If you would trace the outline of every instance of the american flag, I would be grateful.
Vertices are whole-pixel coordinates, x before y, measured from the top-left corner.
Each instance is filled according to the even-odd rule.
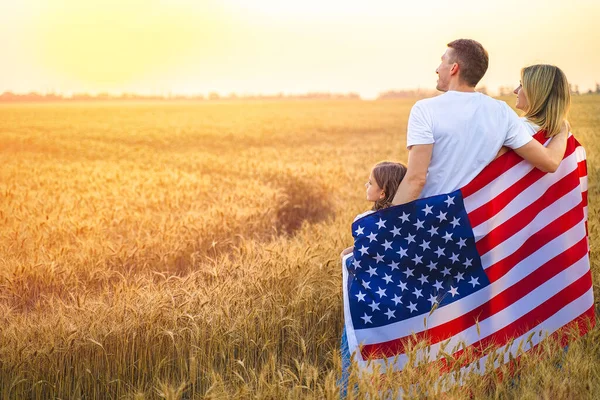
[[[488,355],[481,352],[491,345],[508,346],[505,357],[495,360],[495,367],[515,356],[518,348],[526,351],[535,347],[548,335],[577,324],[582,334],[595,323],[587,228],[587,171],[584,148],[570,134],[564,159],[555,173],[543,173],[510,151],[491,163],[470,183],[455,192],[417,200],[411,203],[381,210],[358,219],[352,225],[355,251],[343,260],[343,288],[345,323],[349,349],[359,367],[369,370],[378,364],[383,372],[388,367],[400,372],[409,360],[404,347],[413,340],[426,340],[430,347],[417,353],[418,361],[433,362],[441,351],[455,349],[455,356],[469,348],[478,352],[472,363],[464,366],[463,371],[484,371]],[[547,142],[542,131],[533,137],[542,143]]]

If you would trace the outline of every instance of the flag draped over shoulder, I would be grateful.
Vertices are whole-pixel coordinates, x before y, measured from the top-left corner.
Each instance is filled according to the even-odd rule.
[[[581,334],[595,324],[587,229],[587,174],[584,148],[570,134],[564,159],[555,173],[543,173],[510,151],[492,162],[470,183],[455,192],[417,200],[411,203],[380,210],[353,222],[354,252],[343,260],[343,291],[345,323],[349,349],[359,367],[369,369],[378,364],[383,372],[390,367],[401,371],[408,361],[405,349],[409,341],[424,340],[431,346],[417,355],[421,361],[434,361],[441,350],[450,352],[455,349],[455,357],[470,347],[478,356],[462,369],[484,371],[488,355],[481,351],[491,345],[508,346],[505,358],[496,360],[495,367],[515,356],[518,348],[527,351],[536,347],[546,336],[577,325]],[[547,140],[541,131],[533,137],[543,143]]]

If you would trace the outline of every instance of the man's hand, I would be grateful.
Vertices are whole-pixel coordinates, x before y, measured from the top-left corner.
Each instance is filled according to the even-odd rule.
[[[550,143],[545,147],[536,140],[532,140],[525,145],[514,150],[518,155],[543,172],[555,172],[558,168],[564,156],[569,128],[567,124],[565,124],[559,133],[553,137]]]
[[[426,181],[427,173],[431,160],[433,148],[433,144],[428,144],[424,145],[415,145],[410,147],[408,158],[407,172],[398,189],[393,200],[393,205],[405,204],[417,199],[420,195]]]

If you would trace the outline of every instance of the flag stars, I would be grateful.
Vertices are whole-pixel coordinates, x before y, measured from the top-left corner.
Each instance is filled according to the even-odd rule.
[[[459,280],[464,280],[463,275],[464,277],[464,274],[459,272],[455,277],[454,275],[454,279],[455,279],[457,283],[461,281]]]
[[[444,201],[447,205],[447,207],[450,207],[450,205],[454,205],[454,198],[456,197],[452,196],[448,196],[448,198]]]
[[[410,214],[406,214],[404,211],[400,217],[398,217],[402,220],[403,224],[404,222],[408,222],[409,220],[409,218]]]
[[[385,240],[383,244],[384,249],[385,250],[383,251],[392,249],[392,242],[391,242],[387,240]]]
[[[393,234],[393,238],[394,237],[398,235],[400,235],[400,233],[401,229],[396,227],[396,226],[393,227],[395,228],[391,230],[391,233]]]
[[[370,287],[370,283],[368,281],[364,281],[364,279],[361,284],[362,284],[363,288],[368,289],[370,290],[371,288]]]
[[[438,228],[433,226],[431,226],[431,228],[426,232],[430,233],[431,237],[433,237],[435,235],[439,235],[438,232]]]
[[[410,310],[411,314],[412,312],[416,312],[417,310],[417,305],[412,303],[411,301],[410,304],[406,307]]]
[[[378,222],[376,224],[378,227],[378,229],[384,228],[386,227],[385,224],[387,221],[383,220],[380,218]]]
[[[414,292],[412,294],[416,296],[417,300],[419,297],[423,297],[422,292],[422,290],[415,288]]]
[[[375,257],[376,262],[378,263],[383,262],[383,258],[384,258],[382,254],[381,256],[378,252],[377,255]]]
[[[407,269],[403,272],[406,276],[407,279],[409,276],[413,276],[413,273],[414,269],[411,269],[407,267]]]
[[[368,253],[368,247],[365,247],[363,244],[359,250],[361,253],[361,255],[364,255]]]
[[[398,263],[394,261],[393,261],[389,264],[388,264],[391,268],[392,272],[393,271],[397,269],[399,269],[399,263]]]
[[[428,300],[430,301],[431,305],[432,306],[434,305],[432,304],[438,303],[437,297],[432,294],[431,294]]]
[[[359,291],[356,295],[356,296],[358,300],[357,300],[358,302],[362,301],[366,301],[364,299],[366,294],[362,293],[362,291]]]
[[[372,316],[370,316],[365,313],[363,317],[359,317],[362,319],[363,319],[363,320],[365,324],[369,323],[373,323],[372,322],[371,320]]]
[[[358,226],[357,230],[355,232],[357,236],[359,235],[363,235],[364,233],[364,227]]]
[[[372,275],[378,276],[378,275],[375,268],[373,266],[369,266],[369,269],[365,272],[369,273],[370,277],[374,276]]]
[[[429,244],[431,243],[428,241],[423,240],[422,244],[418,245],[421,247],[422,247],[423,251],[427,250],[425,249],[430,249]]]
[[[402,304],[402,297],[395,294],[393,299],[391,300],[395,303],[396,307],[398,304]]]
[[[447,220],[446,215],[448,214],[444,212],[439,211],[441,212],[435,217],[438,218],[440,223],[443,221]]]
[[[466,240],[468,239],[464,238],[463,238],[459,239],[459,240],[457,244],[461,249],[466,246]]]
[[[416,265],[422,264],[422,258],[424,257],[420,256],[415,255],[415,256],[412,260],[415,264]]]
[[[388,318],[388,320],[392,318],[395,318],[395,310],[390,310],[392,309],[388,308],[388,311],[384,313]]]
[[[354,269],[358,269],[361,268],[360,261],[359,261],[355,259],[353,261],[353,266],[356,268]]]
[[[454,217],[452,221],[449,223],[453,225],[453,228],[456,228],[456,226],[460,225],[459,219],[455,217]]]
[[[409,233],[405,239],[406,239],[409,245],[412,241],[412,243],[416,243],[415,240],[415,235],[410,234]]]
[[[439,263],[431,261],[427,266],[427,269],[428,267],[430,272],[434,270],[437,270],[437,264]]]
[[[402,291],[407,290],[407,284],[404,282],[400,281],[398,285],[397,285],[401,290]]]
[[[377,303],[373,300],[371,304],[367,305],[370,307],[371,307],[372,312],[376,311],[374,310],[379,310],[379,307],[380,303]]]
[[[380,297],[381,298],[383,297],[387,297],[386,293],[386,289],[383,289],[379,287],[377,291],[376,292]]]
[[[450,275],[450,268],[449,270],[446,266],[442,272],[443,275],[445,276]]]
[[[396,253],[399,254],[401,258],[404,257],[408,257],[407,253],[407,249],[405,249],[401,247],[400,247],[399,251]]]
[[[439,259],[440,257],[445,255],[445,250],[438,246],[438,248],[435,252],[437,255]]]
[[[467,268],[472,266],[472,261],[474,260],[467,258],[466,258],[465,262],[463,262],[464,267]]]
[[[367,235],[367,238],[369,238],[369,243],[373,242],[371,241],[376,241],[376,238],[377,234],[373,232],[371,234]]]
[[[423,284],[428,283],[428,277],[423,274],[422,274],[420,278],[417,279],[421,282],[421,285],[425,285]]]
[[[452,240],[452,234],[449,232],[448,232],[443,236],[443,240],[444,239],[446,243],[451,240]]]
[[[435,284],[433,286],[438,289],[438,291],[442,290],[443,288],[442,282],[437,280],[436,280]]]
[[[424,221],[422,221],[418,219],[417,220],[415,224],[413,224],[416,228],[416,230],[423,229],[424,229]]]
[[[455,288],[452,286],[451,286],[449,291],[450,295],[451,293],[453,298],[455,295],[459,295],[457,288]]]
[[[392,279],[391,275],[385,274],[383,278],[386,282],[386,284],[388,284],[392,283]]]
[[[452,257],[451,255],[450,260],[452,260],[453,264],[459,261],[459,256],[457,254],[453,253],[452,252]]]
[[[470,281],[468,283],[472,284],[473,288],[477,285],[481,285],[480,284],[478,280],[480,278],[472,277]]]
[[[433,207],[429,205],[426,205],[424,209],[422,211],[426,212],[425,213],[425,217],[426,216],[429,214],[433,214],[432,209]]]

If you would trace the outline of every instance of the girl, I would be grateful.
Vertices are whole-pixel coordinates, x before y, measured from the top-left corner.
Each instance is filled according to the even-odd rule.
[[[371,171],[368,182],[365,184],[366,190],[366,199],[374,203],[372,209],[358,215],[355,220],[381,209],[390,207],[399,186],[406,173],[407,169],[403,164],[394,162],[383,161],[376,164]],[[343,250],[340,256],[342,257],[353,252],[354,247],[352,246]]]

